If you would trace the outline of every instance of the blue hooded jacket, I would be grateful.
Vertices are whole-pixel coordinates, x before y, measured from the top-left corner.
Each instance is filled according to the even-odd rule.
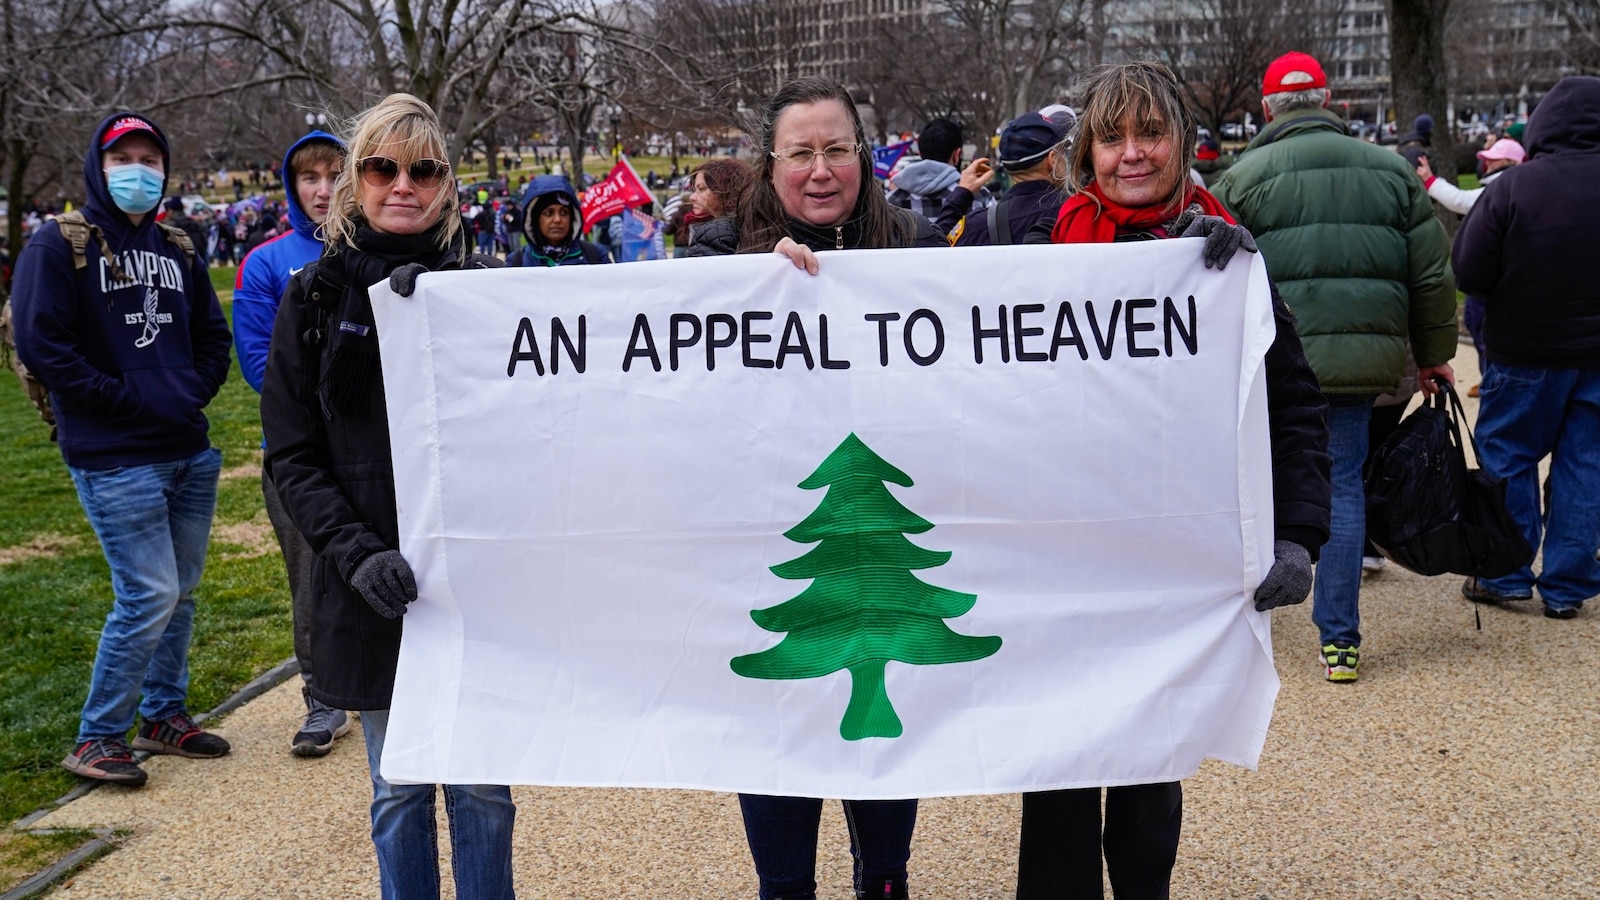
[[[99,227],[125,278],[118,280],[92,237],[85,252],[86,268],[75,270],[72,249],[55,222],[47,223],[34,235],[18,258],[13,285],[15,335],[19,358],[49,390],[58,425],[58,441],[67,465],[86,470],[177,461],[196,455],[209,447],[207,418],[202,412],[227,377],[231,339],[201,252],[193,260],[166,237],[152,209],[136,226],[110,197],[101,162],[102,137],[126,118],[141,120],[140,129],[148,125],[170,171],[167,137],[143,116],[123,111],[107,118],[96,128],[83,166],[87,198],[83,213],[89,222]]]
[[[234,332],[241,371],[248,383],[259,393],[262,387],[270,340],[279,303],[292,275],[323,254],[324,245],[316,236],[316,227],[300,204],[295,185],[285,184],[290,229],[255,248],[241,263],[237,273],[233,303]],[[306,134],[286,150],[281,170],[287,182],[290,158],[303,146],[316,141],[328,142],[343,150],[343,143],[334,135],[318,130]]]
[[[534,178],[525,189],[522,199],[524,237],[528,245],[507,259],[507,265],[518,267],[545,267],[607,263],[611,260],[605,250],[597,245],[580,239],[582,212],[576,193],[571,183],[564,175],[542,175]],[[559,246],[547,245],[542,238],[538,226],[538,214],[553,202],[561,202],[573,211],[573,227],[566,240]],[[550,198],[541,204],[541,198]]]

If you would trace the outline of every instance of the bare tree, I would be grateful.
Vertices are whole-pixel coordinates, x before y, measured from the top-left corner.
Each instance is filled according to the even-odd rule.
[[[1405,123],[1425,112],[1437,122],[1446,125],[1434,129],[1429,157],[1439,175],[1453,182],[1456,169],[1449,123],[1449,82],[1445,56],[1445,30],[1452,0],[1390,0],[1390,49],[1392,82],[1397,123]]]
[[[1600,74],[1600,0],[1553,0],[1553,10],[1567,25],[1567,35],[1562,52],[1568,62],[1579,72],[1585,74]]]
[[[173,13],[172,24],[211,35],[218,46],[232,47],[261,62],[263,70],[251,87],[291,80],[305,81],[319,102],[348,115],[383,95],[404,90],[433,105],[449,134],[451,158],[480,141],[493,155],[498,122],[532,105],[541,105],[570,86],[570,77],[546,80],[553,67],[541,63],[549,47],[573,40],[600,45],[632,38],[616,21],[631,0],[248,0],[208,0]]]
[[[8,194],[7,245],[14,258],[22,246],[22,220],[28,200],[44,193],[52,200],[69,192],[75,195],[89,133],[95,123],[117,106],[133,104],[153,91],[144,63],[160,50],[168,36],[159,30],[121,28],[103,16],[94,0],[0,0],[0,157],[0,166]],[[129,2],[123,11],[130,20],[143,21],[159,12],[157,1]],[[73,64],[39,67],[39,60],[69,60]]]
[[[1292,47],[1322,58],[1331,58],[1338,24],[1344,10],[1344,0],[1310,0],[1292,5],[1282,0],[1195,0],[1178,3],[1174,1],[1151,8],[1151,21],[1131,25],[1132,44],[1167,64],[1178,76],[1189,103],[1206,126],[1219,132],[1223,122],[1258,108],[1262,76],[1272,60]]]
[[[878,107],[903,126],[912,127],[935,115],[946,115],[973,126],[981,133],[992,133],[1010,119],[1059,98],[1074,75],[1093,62],[1102,45],[1099,36],[1092,34],[1094,21],[1103,21],[1110,0],[937,0],[922,18],[878,23],[870,49],[851,71],[852,80],[868,89]]]

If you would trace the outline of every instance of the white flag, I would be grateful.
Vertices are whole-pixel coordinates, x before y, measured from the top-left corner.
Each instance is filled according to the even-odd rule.
[[[1184,779],[1208,757],[1254,767],[1277,692],[1268,620],[1249,600],[1272,558],[1272,504],[1263,358],[1274,332],[1265,269],[1253,255],[1220,272],[1203,268],[1197,240],[1135,244],[824,252],[814,278],[772,254],[591,267],[425,274],[409,300],[373,287],[391,429],[402,548],[421,585],[407,616],[382,773],[392,781],[688,788],[871,799],[986,793]]]

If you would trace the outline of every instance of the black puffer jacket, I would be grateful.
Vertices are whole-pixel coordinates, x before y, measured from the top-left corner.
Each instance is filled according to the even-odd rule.
[[[1600,213],[1600,77],[1572,76],[1560,80],[1540,103],[1526,129],[1528,161],[1506,170],[1485,188],[1458,232],[1452,259],[1459,285],[1466,293],[1485,298],[1486,310],[1484,341],[1492,361],[1534,368],[1600,368],[1600,228],[1595,224]]]
[[[407,241],[363,231],[357,241],[366,249],[343,245],[337,254],[320,258],[292,278],[276,315],[262,393],[262,418],[267,444],[266,464],[288,512],[318,557],[312,575],[311,657],[316,671],[313,696],[336,709],[388,709],[394,682],[403,620],[381,618],[348,583],[357,565],[372,553],[398,548],[398,526],[389,431],[375,325],[365,284],[375,282],[403,263],[418,262],[433,270],[500,267],[499,259],[467,253],[463,244],[444,252],[430,241]]]

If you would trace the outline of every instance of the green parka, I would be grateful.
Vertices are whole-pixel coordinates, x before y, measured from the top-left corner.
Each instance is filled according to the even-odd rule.
[[[1395,391],[1406,367],[1407,338],[1420,368],[1444,364],[1454,356],[1457,344],[1455,284],[1449,265],[1449,241],[1420,179],[1400,155],[1349,136],[1342,120],[1326,109],[1302,109],[1275,118],[1249,145],[1234,165],[1209,188],[1254,235],[1270,275],[1294,313],[1308,359],[1326,394],[1380,394]]]

